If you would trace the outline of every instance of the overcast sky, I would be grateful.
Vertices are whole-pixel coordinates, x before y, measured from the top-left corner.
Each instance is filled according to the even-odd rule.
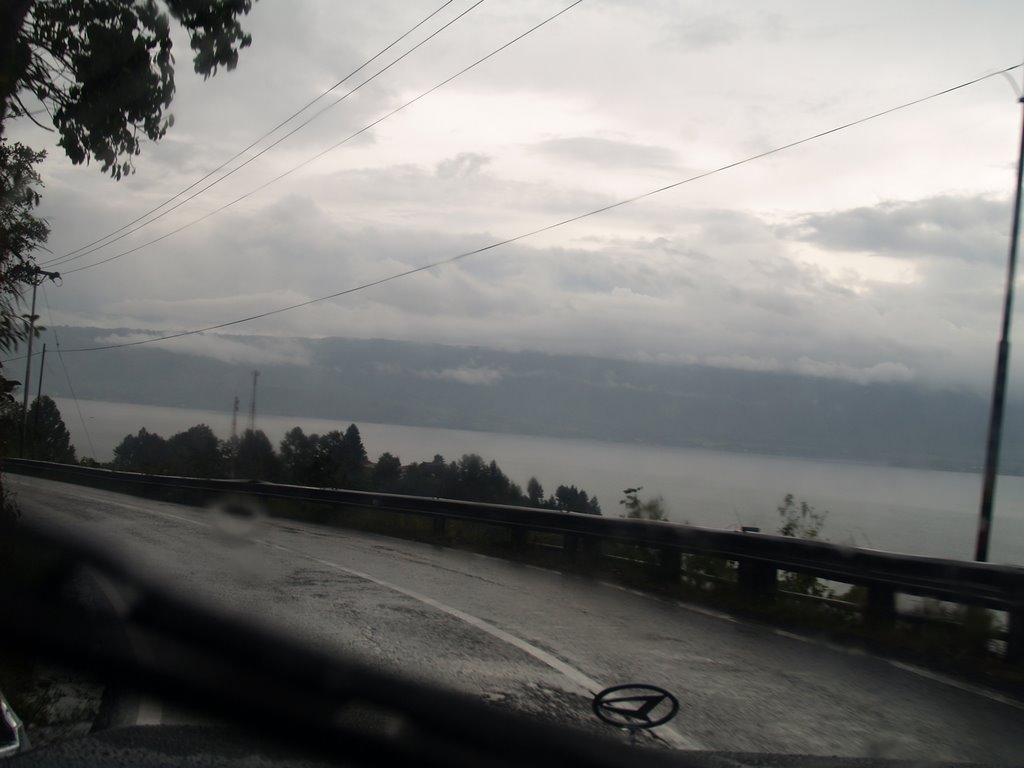
[[[666,0],[587,0],[463,76],[286,178],[199,224],[114,261],[75,273],[48,290],[43,322],[176,331],[209,325],[307,300],[516,236],[1019,63],[1024,55],[1024,2],[731,3]],[[994,363],[1021,115],[1011,83],[997,76],[972,87],[597,216],[428,272],[232,329],[237,334],[390,338],[794,371],[861,381],[911,380],[930,385],[988,388]],[[177,193],[333,84],[441,4],[441,0],[259,1],[243,24],[254,36],[237,69],[204,82],[192,74],[187,40],[176,40],[175,125],[161,143],[145,145],[134,176],[115,183],[96,167],[72,167],[49,135],[23,121],[8,127],[9,136],[48,149],[42,212],[50,221],[52,259],[105,235]],[[570,4],[571,0],[485,1],[423,47],[250,165],[138,233],[56,269],[66,272],[135,247],[206,214],[331,146]],[[325,106],[472,3],[456,0],[418,32],[319,103]],[[197,338],[167,345],[217,355],[217,344]],[[1016,353],[1014,371],[1024,374],[1024,352]]]

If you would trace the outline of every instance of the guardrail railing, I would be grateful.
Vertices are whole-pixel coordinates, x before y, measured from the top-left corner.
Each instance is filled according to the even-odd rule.
[[[737,562],[737,587],[751,600],[770,601],[777,594],[780,570],[866,587],[865,622],[882,629],[896,620],[896,594],[907,594],[1007,612],[1006,657],[1017,664],[1024,663],[1024,568],[892,553],[759,533],[727,531],[665,522],[612,518],[541,509],[392,494],[267,483],[253,481],[150,475],[21,459],[5,459],[2,468],[6,471],[138,493],[175,489],[203,502],[230,496],[245,496],[395,512],[434,518],[434,532],[443,533],[446,520],[467,520],[511,529],[513,541],[526,548],[528,531],[562,535],[563,555],[574,562],[597,556],[601,542],[610,541],[646,547],[658,553],[652,564],[658,579],[680,580],[683,555],[706,555]]]

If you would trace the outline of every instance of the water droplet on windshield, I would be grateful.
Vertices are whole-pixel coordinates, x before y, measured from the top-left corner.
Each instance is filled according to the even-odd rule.
[[[234,498],[219,501],[210,507],[211,521],[214,530],[223,543],[230,546],[249,545],[265,531],[267,514],[262,505],[250,499]]]

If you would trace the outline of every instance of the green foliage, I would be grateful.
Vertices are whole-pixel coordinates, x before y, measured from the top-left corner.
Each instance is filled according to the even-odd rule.
[[[556,489],[551,506],[559,510],[584,514],[601,515],[601,509],[596,497],[590,498],[585,490],[577,489],[574,485],[570,486],[561,485]]]
[[[280,444],[280,456],[282,475],[287,482],[298,485],[309,486],[317,485],[324,476],[318,445],[320,438],[315,434],[307,436],[301,428],[296,426],[286,434]]]
[[[75,447],[70,443],[70,435],[54,400],[48,396],[44,395],[32,402],[27,415],[26,444],[27,455],[38,460],[65,463],[76,463]]]
[[[318,484],[347,489],[364,489],[367,484],[367,465],[368,459],[358,427],[352,423],[343,433],[336,430],[328,433],[319,438],[316,449],[316,467],[320,474]]]
[[[43,185],[35,166],[45,158],[45,152],[35,152],[20,143],[10,143],[0,137],[0,352],[8,353],[28,337],[30,324],[28,315],[19,315],[22,292],[31,282],[32,252],[46,242],[49,232],[46,222],[32,213],[41,201],[38,188]],[[0,405],[9,402],[14,384],[3,377],[0,362]]]
[[[544,506],[545,497],[543,487],[535,477],[531,477],[527,484],[527,497],[530,505],[540,507]]]
[[[172,436],[167,442],[168,473],[184,476],[211,478],[224,476],[224,458],[219,440],[208,425],[200,424]]]
[[[782,503],[776,508],[781,521],[777,532],[782,536],[806,539],[814,539],[818,538],[828,515],[828,511],[820,512],[803,500],[797,504],[792,494],[787,494]]]
[[[405,468],[399,489],[400,493],[433,497],[438,497],[442,495],[442,487],[445,483],[445,478],[448,468],[443,457],[438,454],[429,462],[414,463]]]
[[[541,485],[532,479],[530,498],[495,463],[473,453],[447,463],[440,454],[429,461],[403,466],[399,458],[385,451],[374,465],[370,463],[357,426],[353,424],[343,431],[306,435],[299,426],[288,431],[280,443],[277,454],[263,431],[247,431],[240,437],[221,443],[207,425],[197,425],[166,440],[142,428],[137,435],[127,435],[114,450],[113,469],[151,474],[176,474],[198,477],[219,477],[229,473],[238,478],[283,482],[316,487],[338,487],[512,505],[534,505],[588,514],[601,514],[598,500],[574,486],[559,486],[555,495],[544,501]]]
[[[0,376],[0,456],[8,456],[13,455],[17,448],[17,438],[20,428],[21,409],[13,395],[14,390],[19,386],[19,382],[8,381]]]
[[[122,471],[138,472],[146,474],[159,474],[167,472],[169,464],[170,451],[166,440],[157,434],[148,432],[145,428],[141,428],[136,435],[127,435],[114,450],[113,468]]]
[[[780,518],[778,533],[783,536],[812,540],[820,538],[829,511],[820,512],[802,499],[798,504],[792,494],[787,494],[776,510]],[[835,593],[814,576],[800,573],[784,572],[780,575],[780,588],[785,591],[819,597],[835,598]]]
[[[160,6],[153,0],[92,0],[88,2],[32,2],[17,35],[13,60],[5,61],[0,96],[0,118],[31,115],[21,96],[28,92],[44,106],[60,136],[59,143],[75,165],[95,159],[105,172],[118,179],[133,171],[132,158],[140,153],[142,140],[158,141],[174,121],[167,112],[175,91],[171,25],[167,11],[189,35],[195,71],[207,78],[221,67],[235,68],[239,50],[250,45],[251,37],[242,31],[238,18],[251,10],[251,0],[165,0]]]
[[[251,430],[247,429],[239,441],[235,458],[235,476],[242,479],[266,481],[272,482],[278,480],[281,474],[280,462],[269,439],[262,430]]]
[[[373,489],[382,492],[398,492],[402,477],[402,466],[399,458],[386,452],[380,456],[371,473],[370,484]]]
[[[643,486],[623,490],[625,497],[618,502],[625,508],[625,518],[661,521],[667,521],[667,513],[664,503],[664,499],[660,496],[642,501],[639,494]]]
[[[684,557],[684,570],[687,579],[693,583],[698,589],[703,589],[721,582],[735,582],[737,566],[735,562],[714,555],[702,554],[689,554]]]

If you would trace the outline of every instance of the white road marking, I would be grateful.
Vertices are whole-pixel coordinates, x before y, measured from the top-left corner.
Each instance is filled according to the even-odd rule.
[[[1024,703],[999,693],[960,681],[942,674],[896,660],[888,659],[888,663],[895,668],[983,697],[993,701],[1019,709],[1024,710]]]
[[[680,601],[667,600],[659,596],[647,593],[612,582],[606,581],[597,582],[602,586],[620,591],[649,600],[665,603],[692,612],[731,623],[737,623],[737,619],[727,614],[700,606]]]
[[[267,546],[298,556],[389,589],[447,614],[520,650],[565,676],[591,698],[606,687],[552,654],[496,626],[485,620],[424,595],[363,572],[340,565],[273,542],[259,541]],[[657,736],[678,750],[702,750],[706,748],[695,740],[684,736],[670,726],[662,726],[658,731]]]

